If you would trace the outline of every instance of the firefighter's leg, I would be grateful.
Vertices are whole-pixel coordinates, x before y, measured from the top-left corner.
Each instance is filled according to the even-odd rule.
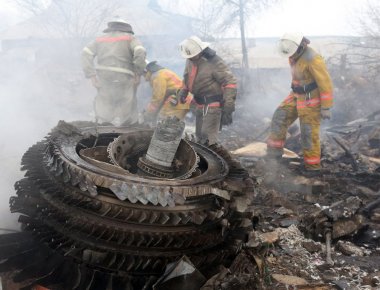
[[[287,130],[290,125],[296,120],[298,116],[296,106],[296,101],[292,96],[288,96],[275,111],[272,120],[270,132],[269,136],[267,140],[267,157],[280,158],[283,154],[283,150],[286,138]]]
[[[203,108],[203,110],[197,110],[196,131],[197,136],[198,140],[202,143],[208,143],[209,145],[217,143],[220,126],[221,118],[221,107],[210,107],[208,108]],[[201,118],[201,121],[198,119]]]
[[[318,170],[321,168],[320,161],[321,154],[320,141],[320,120],[321,120],[319,107],[312,108],[308,108],[308,114],[300,114],[301,139],[303,151],[305,168],[311,170]]]
[[[196,108],[195,111],[196,120],[195,123],[196,128],[195,129],[195,133],[197,141],[200,141],[201,139],[201,133],[203,121],[203,110],[200,108]]]
[[[115,121],[125,125],[129,125],[134,124],[138,122],[138,113],[137,100],[135,92],[135,85],[132,78],[126,78],[126,80],[119,83],[115,83],[113,88],[114,94],[117,98],[115,96],[114,105],[115,103],[114,111]]]
[[[111,96],[109,93],[108,88],[110,87],[107,82],[100,80],[101,84],[102,84],[98,91],[94,104],[95,114],[100,123],[101,123],[105,122],[110,124],[114,118],[113,113],[113,106],[111,98]]]

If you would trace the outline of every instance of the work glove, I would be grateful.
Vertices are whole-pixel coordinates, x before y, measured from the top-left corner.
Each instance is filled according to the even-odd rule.
[[[178,91],[177,89],[176,95],[177,99],[183,104],[187,102],[186,101],[188,95],[188,91],[183,89],[179,89]]]
[[[226,104],[223,108],[222,112],[221,121],[221,125],[223,126],[227,126],[231,124],[232,124],[233,120],[232,118],[232,114],[234,111],[235,110],[234,105],[230,105],[226,106]]]
[[[176,96],[177,95],[172,95],[169,97],[169,101],[170,105],[174,107],[177,106],[178,102],[178,100]]]
[[[332,115],[331,114],[331,113],[330,109],[326,108],[327,109],[322,108],[321,111],[321,117],[324,121],[326,119],[330,120]]]

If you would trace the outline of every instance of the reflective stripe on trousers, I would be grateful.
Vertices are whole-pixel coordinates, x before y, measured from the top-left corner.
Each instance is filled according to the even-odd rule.
[[[319,99],[315,99],[305,100],[289,95],[276,110],[273,116],[271,128],[267,143],[268,151],[275,152],[275,151],[282,152],[286,138],[287,131],[290,125],[298,118],[300,119],[302,145],[304,158],[305,168],[316,169],[320,168],[320,157],[321,153],[320,148],[320,140],[319,136],[320,126],[320,103]],[[302,106],[298,106],[301,102]]]

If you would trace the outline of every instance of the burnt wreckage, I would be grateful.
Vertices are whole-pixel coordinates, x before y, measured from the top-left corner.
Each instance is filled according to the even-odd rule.
[[[20,213],[21,232],[0,236],[0,271],[8,273],[12,280],[26,290],[36,284],[51,289],[149,289],[162,274],[167,264],[177,261],[186,254],[196,268],[206,274],[213,266],[228,263],[236,254],[252,229],[251,213],[245,212],[247,201],[252,190],[252,182],[247,174],[222,146],[216,145],[209,146],[200,144],[188,138],[181,139],[183,128],[178,120],[168,119],[160,123],[155,130],[145,127],[126,127],[96,126],[92,123],[80,122],[67,123],[60,121],[47,137],[30,148],[22,157],[22,169],[26,171],[24,178],[16,183],[17,196],[10,197],[11,211]]]

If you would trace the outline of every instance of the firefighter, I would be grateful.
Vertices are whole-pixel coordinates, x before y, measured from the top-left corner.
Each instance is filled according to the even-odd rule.
[[[155,121],[157,117],[160,119],[171,116],[176,116],[178,119],[183,120],[190,109],[191,96],[188,95],[185,103],[179,103],[176,99],[176,92],[182,87],[182,81],[176,73],[160,65],[155,61],[153,61],[148,63],[144,72],[145,74],[145,80],[149,82],[152,89],[152,97],[144,113],[144,122],[151,122]]]
[[[267,140],[268,157],[276,159],[281,158],[288,128],[298,117],[300,121],[301,139],[304,162],[304,169],[310,173],[318,173],[321,168],[320,161],[321,156],[320,141],[320,125],[321,119],[331,119],[331,113],[330,109],[333,104],[333,85],[325,63],[321,55],[315,52],[309,45],[310,41],[302,35],[287,33],[280,39],[278,47],[280,54],[289,58],[289,62],[292,76],[291,91],[276,110],[273,115],[270,134]]]
[[[145,67],[146,50],[135,36],[131,26],[124,19],[116,18],[115,20],[108,22],[108,27],[104,30],[104,34],[98,37],[84,48],[82,52],[82,65],[86,78],[91,79],[93,85],[97,90],[97,94],[94,105],[96,119],[103,122],[111,123],[115,125],[124,125],[133,124],[138,122],[138,115],[136,95],[136,90]],[[96,57],[97,59],[97,65],[93,64]]]
[[[233,74],[222,59],[209,47],[209,43],[204,42],[196,36],[191,36],[180,43],[180,52],[183,58],[187,59],[184,74],[183,84],[181,89],[177,94],[177,98],[183,104],[186,100],[186,96],[190,91],[193,95],[193,100],[195,104],[196,128],[196,136],[199,141],[203,143],[213,144],[217,142],[219,132],[221,125],[230,125],[232,122],[232,114],[235,109],[235,101],[237,93],[237,81]]]

